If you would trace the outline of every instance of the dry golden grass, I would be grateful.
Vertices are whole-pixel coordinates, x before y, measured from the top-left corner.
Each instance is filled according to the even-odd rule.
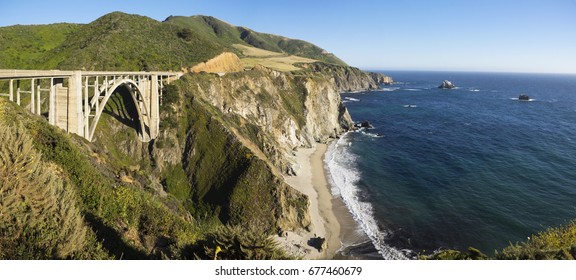
[[[240,59],[245,68],[251,68],[257,65],[261,65],[279,71],[294,71],[302,69],[293,65],[297,63],[310,63],[317,62],[317,60],[281,53],[269,51],[253,47],[238,44],[232,45],[242,52],[244,57]]]

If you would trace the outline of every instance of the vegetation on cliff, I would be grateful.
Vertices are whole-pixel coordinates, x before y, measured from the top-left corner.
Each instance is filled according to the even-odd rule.
[[[568,224],[554,228],[549,228],[533,235],[523,242],[512,244],[502,249],[495,252],[493,257],[490,257],[476,249],[471,247],[467,252],[463,252],[455,250],[444,250],[431,255],[422,255],[419,259],[444,260],[485,260],[489,259],[506,260],[576,260],[576,221],[571,221]]]

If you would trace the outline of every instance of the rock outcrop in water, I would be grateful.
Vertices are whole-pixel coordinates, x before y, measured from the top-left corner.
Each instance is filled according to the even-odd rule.
[[[392,77],[387,76],[383,74],[374,72],[369,72],[370,77],[379,84],[387,85],[391,85],[394,81],[393,81]]]
[[[518,98],[518,100],[523,101],[529,101],[530,99],[530,97],[528,95],[524,94],[520,94]]]
[[[440,86],[438,86],[438,88],[443,89],[452,89],[456,86],[453,83],[447,80],[444,80]]]

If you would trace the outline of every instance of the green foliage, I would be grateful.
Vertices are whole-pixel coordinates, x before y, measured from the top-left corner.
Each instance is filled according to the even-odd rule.
[[[171,165],[165,168],[164,175],[161,177],[165,178],[162,185],[165,185],[168,192],[173,195],[178,199],[182,201],[186,201],[189,198],[191,189],[187,176],[182,167],[180,163],[176,165]]]
[[[434,254],[430,256],[425,256],[423,255],[418,258],[424,260],[487,260],[490,258],[477,249],[472,247],[469,247],[467,252],[462,252],[455,250],[444,250]]]
[[[572,260],[576,259],[576,220],[565,225],[555,228],[550,228],[540,233],[531,236],[527,241],[508,246],[501,251],[496,253],[496,259],[511,259],[515,260],[536,259],[555,259]]]
[[[19,121],[11,122],[6,122],[6,112],[0,112],[0,180],[0,246],[0,259],[33,259],[56,258],[60,259],[89,257],[98,258],[108,257],[94,241],[83,219],[78,206],[79,202],[75,191],[65,177],[61,176],[58,167],[44,161],[41,154],[34,149],[33,141],[25,127]],[[9,105],[4,100],[0,100],[0,110],[4,111]]]
[[[87,155],[91,154],[84,145],[78,145],[76,137],[66,134],[42,120],[30,117],[14,104],[0,99],[0,128],[9,128],[3,136],[0,149],[3,162],[0,167],[2,197],[9,197],[14,193],[20,194],[8,200],[0,200],[2,213],[15,213],[0,218],[10,219],[0,223],[0,258],[108,258],[107,252],[115,258],[177,258],[182,256],[182,250],[194,242],[201,234],[192,219],[185,219],[179,209],[171,210],[158,198],[140,189],[119,183],[109,171],[110,166],[96,165]],[[17,120],[21,120],[23,125],[15,131],[9,129]]]
[[[191,29],[187,28],[184,28],[177,32],[177,36],[182,39],[189,42],[190,41],[193,39],[193,33]]]
[[[500,251],[496,251],[494,259],[503,260],[576,260],[576,219],[563,226],[547,229],[530,237],[527,241],[509,245]],[[490,258],[475,248],[470,247],[467,252],[462,252],[455,250],[444,250],[429,256],[422,255],[418,258],[426,260],[484,260]]]
[[[195,257],[199,259],[228,260],[282,260],[293,259],[281,249],[271,237],[261,233],[256,233],[248,231],[241,227],[235,226],[224,226],[218,230],[207,235],[206,239],[200,242],[194,250]]]
[[[162,111],[171,110],[174,105],[176,105],[180,98],[178,88],[173,84],[168,84],[164,86],[162,96],[162,101],[160,109]]]
[[[20,25],[5,27],[0,27],[0,64],[0,69],[12,69],[16,68],[23,69],[37,69],[39,61],[50,52],[62,45],[70,35],[82,27],[82,25],[61,23],[59,24],[24,26]]]
[[[312,44],[279,36],[261,33],[242,27],[236,27],[212,17],[199,16],[189,17],[171,17],[162,23],[146,17],[115,12],[106,15],[88,24],[63,24],[0,27],[0,68],[34,69],[91,70],[126,70],[135,71],[176,70],[206,61],[225,51],[230,51],[242,55],[232,44],[248,45],[272,51],[314,59],[332,64],[346,65],[343,61]]]

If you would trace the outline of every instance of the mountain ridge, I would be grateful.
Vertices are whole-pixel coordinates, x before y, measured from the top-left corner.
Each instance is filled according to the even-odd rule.
[[[183,67],[190,67],[210,59],[225,51],[231,51],[242,57],[242,52],[231,45],[240,44],[313,59],[327,63],[345,66],[344,62],[321,48],[307,42],[275,35],[256,32],[246,27],[237,27],[210,16],[172,16],[161,22],[148,17],[120,12],[114,12],[105,15],[87,24],[64,23],[47,25],[20,25],[0,27],[0,45],[9,46],[0,50],[0,68],[32,69],[33,68],[70,70],[74,69],[97,70],[126,70],[136,71],[159,70],[179,70]],[[42,34],[47,36],[37,36],[33,34]]]

